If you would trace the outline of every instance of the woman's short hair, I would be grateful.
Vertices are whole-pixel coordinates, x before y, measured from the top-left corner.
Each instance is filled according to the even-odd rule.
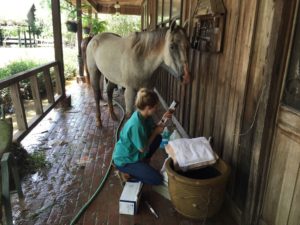
[[[135,105],[138,109],[143,110],[148,106],[151,108],[158,104],[159,100],[159,99],[156,93],[152,90],[146,88],[142,88],[138,91],[135,103]]]

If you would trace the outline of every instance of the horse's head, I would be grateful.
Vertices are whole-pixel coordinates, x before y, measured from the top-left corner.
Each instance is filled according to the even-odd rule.
[[[164,60],[164,67],[175,77],[179,79],[185,83],[190,83],[190,77],[188,63],[188,59],[187,55],[190,45],[185,30],[181,27],[177,25],[175,19],[171,24],[171,25],[167,32],[165,37]]]

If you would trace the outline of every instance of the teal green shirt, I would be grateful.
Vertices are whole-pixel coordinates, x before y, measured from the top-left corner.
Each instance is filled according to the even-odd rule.
[[[116,166],[123,166],[129,163],[134,163],[139,161],[145,157],[147,153],[147,151],[142,152],[138,151],[145,148],[149,145],[148,141],[153,130],[155,126],[155,124],[152,117],[145,118],[141,115],[139,111],[135,111],[130,118],[125,124],[122,130],[118,141],[115,146],[113,154],[113,160]]]

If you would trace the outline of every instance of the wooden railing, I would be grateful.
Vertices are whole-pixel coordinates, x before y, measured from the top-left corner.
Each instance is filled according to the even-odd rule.
[[[47,64],[33,69],[18,73],[12,76],[2,80],[0,80],[0,90],[5,88],[9,88],[11,98],[15,113],[18,131],[14,133],[14,141],[20,142],[38,123],[59,101],[64,95],[63,90],[64,90],[62,85],[63,76],[60,72],[58,62],[52,62]],[[20,87],[19,82],[26,79],[29,79],[35,108],[36,116],[29,121],[27,120],[23,101],[21,97]],[[47,106],[43,107],[42,100],[40,93],[40,89],[37,75],[40,74],[44,77],[46,93],[48,104]],[[57,95],[55,94],[51,77],[50,72],[50,68],[54,68],[54,76]]]

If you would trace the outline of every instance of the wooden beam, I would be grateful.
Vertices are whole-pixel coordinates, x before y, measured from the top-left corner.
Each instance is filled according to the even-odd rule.
[[[79,71],[79,75],[83,77],[83,63],[81,50],[82,34],[82,13],[81,0],[76,0],[77,16],[77,31],[78,49],[78,57]]]
[[[61,81],[62,87],[63,96],[65,96],[65,86],[64,71],[63,52],[62,38],[61,25],[60,3],[60,0],[51,0],[52,12],[53,31],[54,41],[55,60],[58,62],[59,69],[62,76],[60,77]]]
[[[88,11],[88,16],[89,22],[88,26],[89,26],[91,30],[92,26],[92,8],[93,7],[89,6]]]
[[[15,110],[16,119],[17,121],[18,129],[22,131],[27,129],[28,128],[25,111],[22,99],[21,99],[19,83],[18,82],[11,85],[10,88],[11,99]]]
[[[121,13],[119,14],[130,15],[141,15],[141,6],[132,6],[122,5],[118,11]],[[116,10],[113,6],[99,5],[98,10],[99,13],[111,14],[115,14]]]

